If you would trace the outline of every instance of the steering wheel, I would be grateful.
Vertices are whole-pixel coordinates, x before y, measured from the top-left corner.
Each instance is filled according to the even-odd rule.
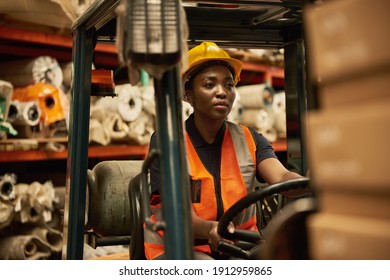
[[[221,237],[231,240],[237,240],[236,245],[234,245],[221,241],[218,246],[218,251],[223,254],[244,259],[251,259],[256,258],[264,247],[264,240],[263,235],[261,232],[250,230],[235,229],[233,233],[228,232],[227,227],[236,215],[252,204],[264,199],[275,194],[285,192],[290,190],[307,188],[310,180],[309,178],[299,178],[295,179],[292,179],[281,182],[259,189],[258,189],[239,200],[228,209],[221,218],[218,225],[218,232]]]

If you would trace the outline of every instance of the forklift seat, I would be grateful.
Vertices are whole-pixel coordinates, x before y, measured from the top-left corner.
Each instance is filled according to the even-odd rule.
[[[116,245],[128,245],[131,238],[131,233],[134,222],[131,216],[131,212],[129,208],[129,199],[132,199],[132,195],[128,191],[130,181],[140,173],[142,168],[143,160],[108,160],[97,163],[92,170],[88,170],[87,175],[87,194],[86,223],[85,228],[87,236],[87,242],[93,249],[99,246]]]

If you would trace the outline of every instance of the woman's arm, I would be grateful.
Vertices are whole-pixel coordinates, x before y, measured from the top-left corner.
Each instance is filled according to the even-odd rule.
[[[260,162],[257,168],[257,171],[262,178],[269,184],[273,184],[287,180],[299,178],[304,178],[300,174],[288,170],[278,159],[274,158],[269,158]],[[281,193],[290,198],[301,196],[310,192],[306,189],[299,189],[297,190],[292,190]]]
[[[191,207],[192,226],[193,228],[193,235],[195,239],[200,239],[207,240],[210,246],[213,251],[217,251],[218,244],[222,240],[229,243],[233,244],[233,242],[229,240],[224,239],[219,235],[217,230],[218,226],[218,221],[211,221],[203,219],[197,215],[193,207]],[[234,228],[233,224],[229,224],[228,230],[230,233],[234,233]]]

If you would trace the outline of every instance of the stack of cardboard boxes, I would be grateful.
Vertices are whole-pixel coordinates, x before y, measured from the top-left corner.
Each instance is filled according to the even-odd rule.
[[[311,80],[317,90],[319,109],[308,113],[306,117],[307,125],[309,163],[314,189],[316,187],[319,211],[308,218],[309,251],[312,259],[390,259],[390,39],[389,35],[390,17],[390,0],[340,0],[324,2],[320,5],[308,5],[304,11],[304,23],[308,56],[308,64]]]

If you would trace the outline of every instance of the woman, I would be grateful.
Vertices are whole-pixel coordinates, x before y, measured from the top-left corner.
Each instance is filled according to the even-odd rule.
[[[287,170],[277,158],[270,143],[260,134],[251,128],[231,123],[226,120],[236,96],[236,91],[235,87],[239,80],[242,64],[239,60],[232,58],[222,49],[212,42],[204,42],[188,51],[188,66],[181,72],[184,86],[184,98],[193,108],[193,114],[186,120],[185,127],[186,148],[191,180],[192,204],[191,214],[194,238],[207,241],[207,245],[195,246],[195,258],[206,259],[217,251],[218,242],[222,239],[217,231],[218,221],[225,211],[238,200],[253,190],[254,179],[272,184],[289,179],[303,177],[298,174]],[[163,239],[155,233],[145,230],[145,252],[148,259],[163,258]],[[234,219],[234,225],[230,225],[229,232],[237,228],[257,231],[255,209],[254,205]],[[151,177],[152,193],[151,208],[155,218],[160,216],[159,185],[159,175],[158,162],[151,167]],[[150,145],[150,150],[157,146],[155,136],[153,134]],[[223,240],[230,243],[233,241]]]

